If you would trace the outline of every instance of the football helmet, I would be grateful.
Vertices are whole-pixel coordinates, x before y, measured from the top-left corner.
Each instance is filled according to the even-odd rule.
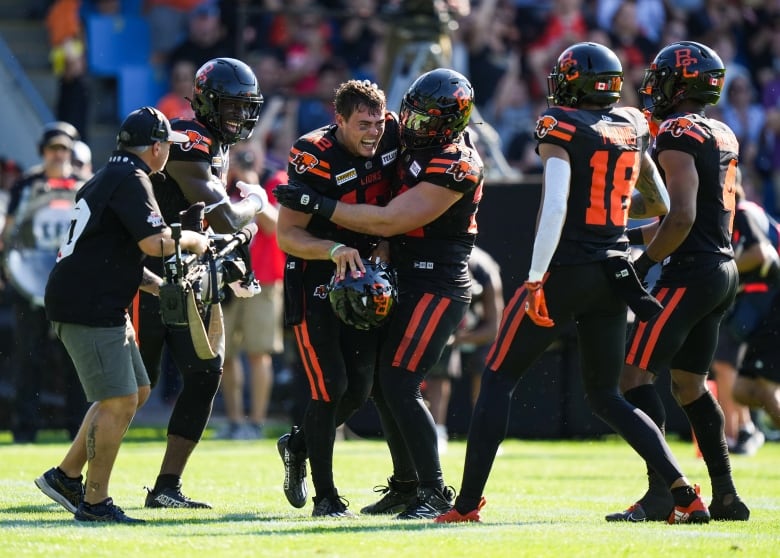
[[[647,69],[639,92],[644,108],[650,112],[655,119],[661,120],[668,116],[681,101],[690,99],[706,104],[716,104],[720,97],[724,81],[725,69],[723,62],[714,50],[697,42],[689,41],[681,41],[670,44],[661,50]]]
[[[341,321],[359,330],[366,330],[379,326],[388,318],[395,306],[398,294],[394,270],[386,263],[382,262],[376,263],[363,259],[366,272],[358,277],[354,277],[348,272],[343,280],[338,280],[334,272],[327,290],[330,303],[335,313]]]
[[[589,42],[581,42],[571,46],[562,52],[548,78],[548,101],[558,106],[577,107],[584,103],[589,103],[605,106],[619,101],[623,83],[623,72],[621,62],[612,50],[600,44]]]
[[[191,105],[199,121],[205,125],[222,143],[230,145],[249,138],[258,119],[263,102],[263,97],[259,89],[258,81],[254,73],[248,65],[236,59],[223,57],[209,60],[196,72]]]
[[[445,68],[439,68],[428,72],[417,78],[408,89],[403,98],[399,118],[401,129],[401,142],[405,148],[423,148],[446,144],[454,140],[467,127],[474,105],[474,90],[468,79],[456,71]]]

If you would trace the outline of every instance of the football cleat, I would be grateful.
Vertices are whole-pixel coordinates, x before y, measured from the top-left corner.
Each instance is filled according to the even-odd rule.
[[[176,488],[171,487],[158,490],[151,490],[146,487],[147,493],[145,503],[145,508],[180,508],[203,509],[212,509],[211,505],[205,502],[201,502],[195,501],[182,494],[180,483]]]
[[[689,505],[684,507],[676,505],[667,520],[669,524],[698,523],[708,523],[711,517],[707,507],[700,496],[700,487],[698,484],[693,487],[697,496],[694,499]]]
[[[294,507],[301,508],[306,505],[307,496],[306,473],[306,453],[294,453],[289,448],[289,442],[293,434],[299,430],[297,427],[293,427],[291,433],[285,434],[278,439],[277,444],[277,448],[280,456],[283,462],[285,474],[283,487],[285,495],[289,503]]]
[[[636,503],[621,512],[616,512],[605,516],[606,521],[611,522],[634,522],[657,521],[666,521],[669,516],[669,513],[662,514],[658,513],[648,513],[640,503]]]
[[[722,521],[745,521],[749,520],[750,510],[738,496],[735,496],[731,503],[727,505],[723,504],[723,499],[713,499],[709,507],[710,516],[713,520]]]
[[[48,470],[34,481],[35,485],[47,496],[62,506],[71,513],[75,513],[84,496],[84,488],[81,479],[70,479],[56,467]]]
[[[441,490],[431,487],[418,488],[416,501],[411,504],[402,512],[396,516],[396,519],[433,519],[447,512],[452,509],[455,498],[455,492],[453,488],[449,487],[445,487]]]
[[[95,504],[89,504],[82,501],[74,514],[74,519],[79,522],[103,522],[133,524],[141,524],[146,523],[145,520],[128,517],[120,507],[115,505],[110,497],[102,502]]]
[[[453,508],[447,512],[438,516],[434,520],[435,523],[450,523],[473,522],[481,522],[480,512],[486,503],[485,497],[482,497],[476,509],[472,510],[465,514],[461,514],[457,509]]]
[[[314,499],[315,503],[312,517],[356,517],[348,508],[349,502],[344,498],[336,494],[331,496],[327,496],[319,499],[315,497]]]
[[[388,486],[375,486],[374,491],[383,495],[378,501],[365,507],[360,510],[361,514],[373,515],[392,514],[397,514],[401,512],[416,501],[417,497],[417,488],[415,487],[407,491],[399,490],[398,484],[392,477],[388,479]]]

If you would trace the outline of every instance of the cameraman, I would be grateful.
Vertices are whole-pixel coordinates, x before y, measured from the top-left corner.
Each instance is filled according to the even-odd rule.
[[[144,107],[131,113],[122,124],[117,140],[117,149],[103,168],[78,191],[71,228],[59,251],[56,263],[49,277],[45,293],[46,314],[73,361],[88,400],[92,403],[70,448],[59,467],[52,468],[34,481],[39,489],[74,514],[77,521],[131,523],[142,522],[125,515],[109,496],[108,489],[110,475],[123,437],[136,411],[148,398],[150,381],[135,340],[135,333],[126,310],[139,287],[155,294],[162,280],[148,273],[143,266],[145,255],[173,254],[174,243],[153,194],[149,175],[162,169],[166,162],[173,142],[182,143],[189,141],[187,136],[173,131],[166,117],[152,107]],[[207,237],[186,230],[181,237],[182,246],[200,255],[207,249]],[[85,486],[81,484],[84,462],[88,463]]]

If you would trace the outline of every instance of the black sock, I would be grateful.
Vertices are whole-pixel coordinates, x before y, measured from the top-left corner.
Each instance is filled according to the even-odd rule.
[[[157,478],[153,492],[157,492],[165,489],[172,488],[179,488],[181,485],[181,478],[179,475],[167,474],[160,474]]]
[[[682,407],[688,418],[696,438],[700,450],[707,467],[710,478],[713,485],[713,494],[723,494],[736,493],[732,480],[728,448],[724,432],[724,416],[722,410],[709,390],[699,398],[691,403]]]
[[[671,489],[671,491],[674,501],[675,506],[686,508],[698,497],[693,486],[688,485]]]
[[[298,454],[303,453],[307,453],[307,449],[304,434],[302,430],[296,429],[291,435],[288,441],[288,448],[294,453]]]
[[[454,507],[461,515],[465,515],[474,510],[478,508],[481,498],[470,498],[466,497],[458,496],[455,503]]]
[[[411,492],[415,491],[419,484],[417,480],[405,480],[403,481],[399,480],[394,476],[392,476],[389,481],[392,488],[399,492]]]

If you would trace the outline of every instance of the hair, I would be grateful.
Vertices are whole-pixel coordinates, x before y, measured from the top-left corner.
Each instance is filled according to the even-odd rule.
[[[341,84],[336,91],[334,101],[334,105],[336,113],[347,119],[354,113],[364,107],[368,109],[369,113],[379,115],[383,114],[386,108],[386,99],[384,91],[380,89],[377,85],[368,80],[350,80]]]

